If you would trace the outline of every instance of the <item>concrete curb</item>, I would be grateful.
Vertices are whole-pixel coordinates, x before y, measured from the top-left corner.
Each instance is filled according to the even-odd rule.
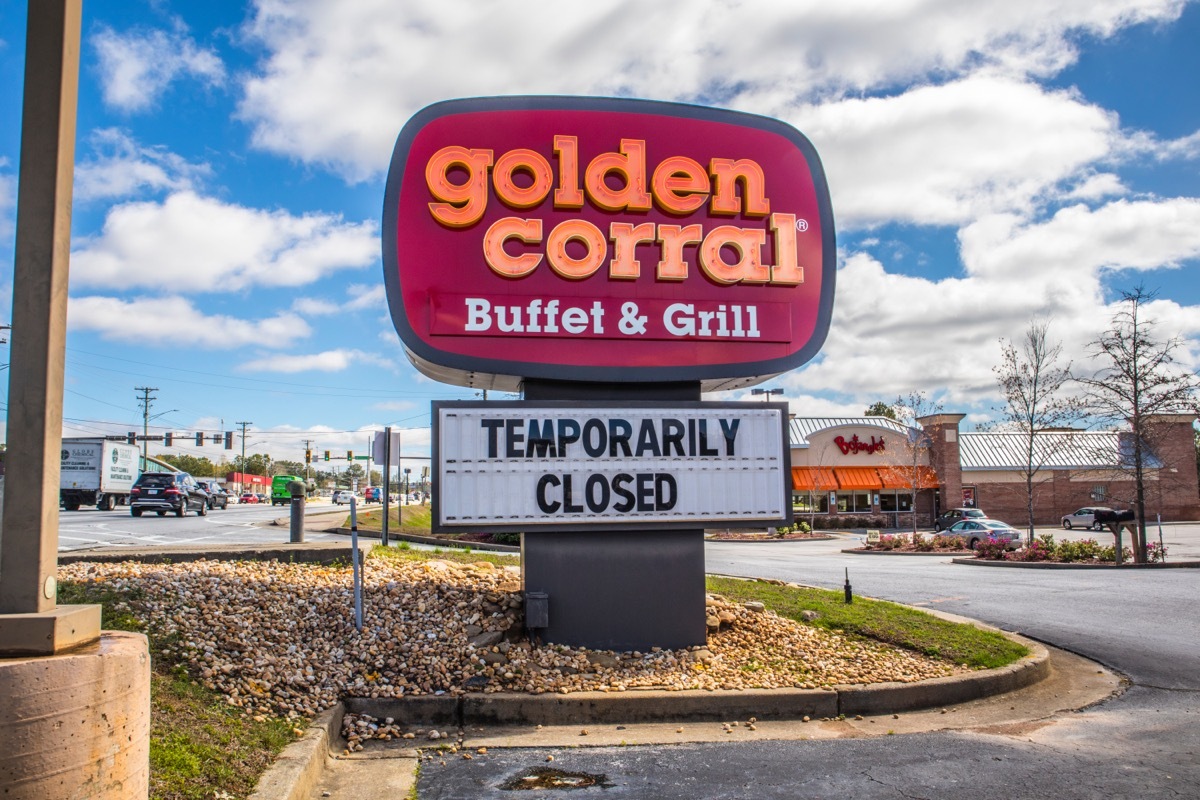
[[[764,539],[725,539],[718,537],[705,537],[704,542],[715,542],[737,544],[781,543],[797,543],[823,541],[827,541],[840,538],[830,535],[811,537],[787,539],[786,538]]]
[[[177,563],[203,560],[222,561],[252,560],[330,564],[340,560],[348,563],[350,559],[350,544],[336,543],[283,543],[275,545],[261,545],[225,546],[217,550],[206,546],[187,547],[173,546],[146,548],[106,548],[83,551],[76,550],[58,554],[58,564],[82,562],[111,562],[134,561],[145,563]]]
[[[763,721],[895,713],[961,703],[1028,687],[1046,678],[1051,672],[1049,650],[1040,644],[1009,632],[1000,632],[1030,649],[1030,655],[1007,667],[911,683],[837,686],[830,690],[777,690],[703,691],[634,690],[621,693],[593,692],[533,695],[505,693],[397,698],[348,698],[317,718],[302,739],[288,746],[260,780],[250,800],[298,800],[309,797],[320,780],[332,751],[340,750],[340,728],[344,713],[364,714],[381,719],[391,717],[406,724],[445,727],[528,724],[547,725],[717,721],[755,717]],[[923,609],[933,615],[991,630],[998,630],[970,619]]]
[[[960,551],[894,551],[855,549],[844,549],[839,552],[848,554],[863,555],[898,556],[930,556],[951,557]]]
[[[1130,563],[1120,565],[1107,563],[1103,564],[1074,562],[1069,563],[1053,562],[1034,562],[1004,561],[970,558],[954,558],[951,563],[974,566],[1028,569],[1041,569],[1058,570],[1067,569],[1100,570],[1165,569],[1200,569],[1200,561],[1194,561],[1138,564]]]
[[[248,800],[308,800],[322,779],[330,752],[330,745],[339,738],[342,719],[344,715],[343,705],[339,703],[316,718],[301,738],[285,747],[269,768],[264,772],[250,795]]]

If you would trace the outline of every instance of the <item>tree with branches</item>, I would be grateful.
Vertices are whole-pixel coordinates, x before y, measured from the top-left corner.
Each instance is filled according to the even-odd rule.
[[[1101,366],[1092,376],[1076,378],[1084,390],[1084,401],[1091,417],[1112,422],[1126,422],[1130,427],[1130,452],[1120,454],[1121,469],[1131,473],[1134,481],[1134,506],[1137,522],[1133,545],[1134,557],[1137,562],[1146,562],[1146,469],[1160,444],[1154,418],[1160,414],[1200,413],[1197,395],[1200,390],[1200,380],[1196,373],[1178,367],[1174,354],[1185,344],[1180,336],[1162,340],[1156,336],[1156,322],[1146,316],[1146,308],[1157,295],[1140,284],[1132,290],[1121,293],[1121,304],[1108,329],[1089,345],[1089,351]]]
[[[1061,343],[1049,340],[1049,321],[1033,321],[1026,330],[1019,346],[1001,337],[1001,362],[993,368],[1005,405],[997,409],[1000,416],[997,428],[1020,435],[1022,463],[1019,470],[1024,482],[1027,518],[1027,542],[1033,542],[1035,498],[1042,480],[1039,476],[1043,470],[1070,442],[1069,436],[1045,436],[1050,431],[1071,426],[1083,416],[1082,404],[1078,398],[1065,395],[1063,389],[1072,379],[1071,362],[1061,363],[1062,351]]]
[[[942,406],[928,398],[924,392],[914,392],[904,396],[899,396],[891,407],[897,421],[908,429],[908,433],[897,449],[891,452],[893,474],[897,475],[913,495],[912,529],[914,536],[918,531],[916,509],[917,492],[923,485],[923,476],[928,465],[932,441],[917,420],[942,411]]]

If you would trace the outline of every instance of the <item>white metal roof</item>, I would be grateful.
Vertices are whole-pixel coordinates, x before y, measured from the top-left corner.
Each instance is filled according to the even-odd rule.
[[[826,429],[846,425],[872,426],[908,435],[907,427],[887,417],[875,416],[864,416],[862,417],[791,417],[790,422],[790,438],[791,446],[801,448],[808,447],[808,437],[814,433]]]
[[[1131,461],[1131,440],[1128,432],[1072,430],[1039,433],[1035,438],[1033,463],[1040,468],[1055,469],[1116,469],[1128,467]],[[1009,432],[959,432],[960,465],[963,470],[1022,470],[1027,464],[1025,455],[1026,439],[1024,434]],[[907,435],[907,427],[887,417],[866,416],[862,417],[792,417],[789,424],[791,447],[807,448],[810,435],[822,430],[845,425],[872,426]],[[1162,465],[1152,456],[1148,456],[1147,467],[1156,468]]]
[[[1034,448],[1032,463],[1037,466],[1052,469],[1121,469],[1129,466],[1132,459],[1132,442],[1128,432],[1114,431],[1078,431],[1044,432],[1037,434],[1033,440]],[[1018,432],[961,432],[959,436],[960,463],[963,470],[1020,470],[1026,468],[1027,436]],[[1162,464],[1151,455],[1147,455],[1146,467],[1157,468]]]

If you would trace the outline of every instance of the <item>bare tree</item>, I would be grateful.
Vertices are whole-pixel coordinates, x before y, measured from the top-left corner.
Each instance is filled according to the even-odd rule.
[[[1197,396],[1200,380],[1195,373],[1180,368],[1175,364],[1174,353],[1185,344],[1178,336],[1162,341],[1155,336],[1156,323],[1144,317],[1144,307],[1157,295],[1140,285],[1122,294],[1122,307],[1114,316],[1109,327],[1088,349],[1103,366],[1090,377],[1076,378],[1084,386],[1084,398],[1089,414],[1097,419],[1130,424],[1130,454],[1122,467],[1134,476],[1134,500],[1137,523],[1133,556],[1138,563],[1146,560],[1145,474],[1148,462],[1156,451],[1154,415],[1200,412]]]
[[[1078,398],[1063,395],[1062,389],[1071,379],[1071,363],[1061,364],[1062,348],[1060,343],[1049,341],[1049,321],[1033,321],[1025,332],[1019,348],[1010,341],[1000,338],[1001,362],[993,368],[1006,405],[996,410],[1001,414],[998,427],[1020,435],[1022,462],[1019,470],[1025,483],[1027,522],[1027,541],[1033,542],[1035,498],[1042,470],[1070,441],[1069,436],[1045,436],[1050,430],[1071,426],[1083,416],[1082,403]]]
[[[892,452],[894,474],[898,476],[912,493],[913,503],[912,525],[913,533],[917,533],[916,499],[918,490],[923,484],[923,479],[929,459],[932,442],[917,420],[923,417],[942,412],[942,405],[929,399],[924,392],[915,392],[898,398],[892,406],[897,421],[908,428],[908,433],[898,450]]]

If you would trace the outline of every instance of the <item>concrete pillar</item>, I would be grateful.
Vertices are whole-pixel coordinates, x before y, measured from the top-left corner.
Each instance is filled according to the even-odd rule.
[[[966,417],[962,414],[935,414],[918,419],[917,422],[930,438],[930,465],[938,475],[942,511],[962,505],[962,480],[961,461],[958,436],[960,421]]]
[[[0,750],[0,795],[7,800],[122,800],[147,797],[149,789],[150,668],[146,637],[140,634],[107,631],[97,641],[66,653],[41,657],[0,659],[0,696],[4,703],[4,745]]]

